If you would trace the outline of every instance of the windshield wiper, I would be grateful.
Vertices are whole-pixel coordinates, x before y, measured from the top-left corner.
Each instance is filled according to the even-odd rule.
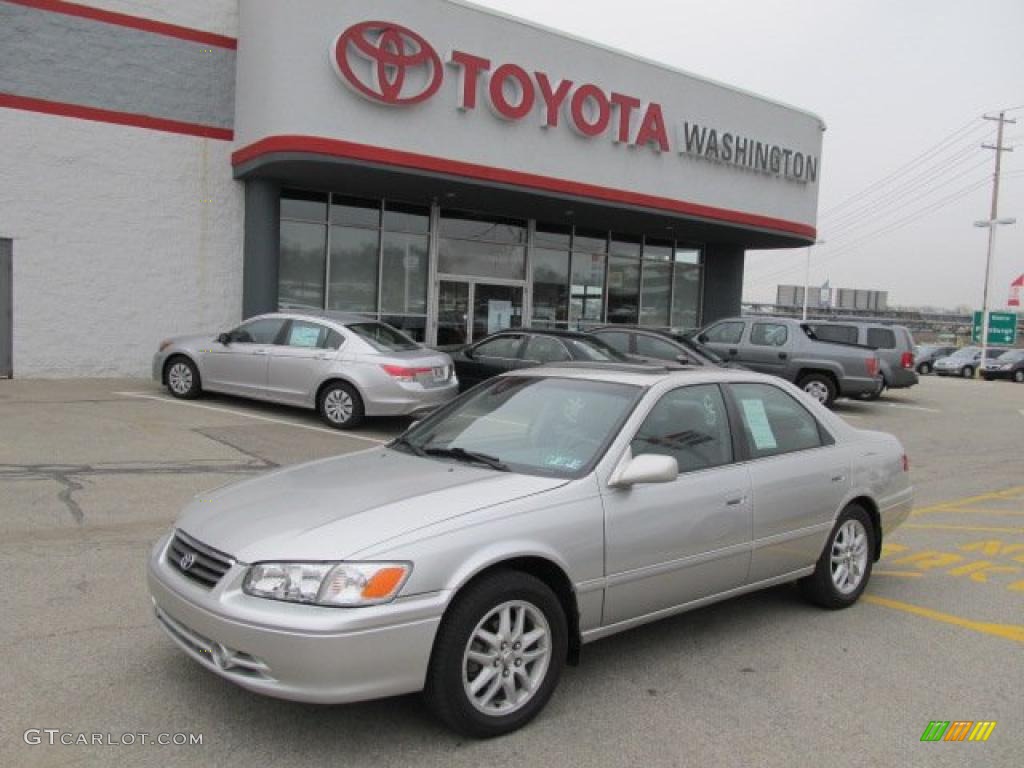
[[[428,448],[422,449],[425,455],[453,458],[457,460],[484,464],[496,470],[503,471],[510,471],[508,467],[497,457],[488,454],[471,451],[458,447],[450,448]]]
[[[405,436],[400,436],[390,443],[390,447],[404,447],[408,449],[417,456],[423,457],[427,455],[425,451],[420,447],[414,444]]]

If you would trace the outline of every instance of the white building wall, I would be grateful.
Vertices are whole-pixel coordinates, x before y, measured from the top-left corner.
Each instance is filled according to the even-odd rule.
[[[223,331],[240,319],[242,282],[243,184],[232,180],[230,158],[232,143],[8,109],[0,110],[0,169],[0,236],[14,239],[14,371],[16,377],[145,375],[159,341],[167,336],[198,331]]]
[[[161,22],[179,25],[203,31],[235,37],[238,29],[238,9],[240,0],[77,0],[78,4],[90,6],[109,11],[137,16]]]

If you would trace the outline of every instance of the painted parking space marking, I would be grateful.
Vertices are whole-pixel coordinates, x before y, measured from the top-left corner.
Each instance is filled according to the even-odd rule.
[[[1002,533],[1020,534],[1024,534],[1024,527],[971,526],[967,525],[929,523],[906,523],[901,527],[908,529],[916,529],[958,531]]]
[[[1016,486],[1001,491],[989,492],[956,500],[938,503],[915,509],[911,515],[919,515],[942,511],[954,511],[962,507],[970,507],[986,501],[1024,499],[1024,486]]]
[[[920,406],[892,403],[885,403],[881,404],[891,408],[909,410],[931,413],[942,413],[942,410]]]
[[[924,576],[924,573],[916,571],[897,571],[872,569],[872,576],[876,576],[900,578],[919,578]]]
[[[275,418],[233,409],[180,400],[168,397],[139,392],[114,392],[115,395],[128,398],[141,399],[223,413],[245,418],[327,434],[337,437],[349,438],[381,445],[390,441],[357,434],[350,432],[303,424],[285,419]]]
[[[863,600],[871,604],[877,605],[966,629],[976,632],[1006,639],[1017,643],[1024,644],[1024,626],[1019,625],[984,622],[967,619],[947,613],[904,602],[873,595],[863,595]]]

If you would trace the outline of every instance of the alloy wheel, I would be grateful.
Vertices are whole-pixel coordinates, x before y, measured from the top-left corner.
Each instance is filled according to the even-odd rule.
[[[462,670],[463,685],[466,696],[476,710],[488,716],[503,716],[519,710],[529,702],[541,687],[551,662],[552,646],[551,629],[543,613],[531,603],[520,599],[502,603],[487,613],[471,634],[463,655]]]
[[[332,423],[339,424],[344,424],[352,418],[355,406],[351,396],[344,389],[336,388],[327,394],[323,403],[323,409],[326,416]]]
[[[192,372],[189,366],[183,362],[177,362],[170,367],[167,378],[168,386],[174,394],[181,395],[187,394],[193,386],[193,377]]]
[[[823,383],[819,381],[813,381],[805,384],[804,391],[806,392],[819,402],[823,404],[827,403],[829,395],[828,387]]]
[[[862,523],[855,519],[849,519],[839,528],[833,540],[831,556],[831,573],[833,584],[840,593],[847,595],[855,591],[863,579],[867,568],[868,548],[867,544],[868,540],[867,533]]]

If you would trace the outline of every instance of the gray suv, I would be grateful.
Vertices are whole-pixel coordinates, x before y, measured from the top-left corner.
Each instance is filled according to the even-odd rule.
[[[883,389],[896,389],[912,387],[919,381],[915,368],[914,341],[910,331],[903,326],[864,322],[845,321],[839,322],[815,321],[809,324],[818,338],[827,341],[843,342],[864,345],[877,350],[884,384]],[[864,396],[868,399],[877,399],[881,394],[882,390]]]
[[[879,357],[874,349],[859,344],[820,340],[808,324],[791,318],[771,317],[743,317],[720,320],[696,333],[696,339],[730,362],[737,362],[753,370],[779,376],[792,382],[824,405],[831,406],[837,397],[873,397],[885,386],[880,373]]]

